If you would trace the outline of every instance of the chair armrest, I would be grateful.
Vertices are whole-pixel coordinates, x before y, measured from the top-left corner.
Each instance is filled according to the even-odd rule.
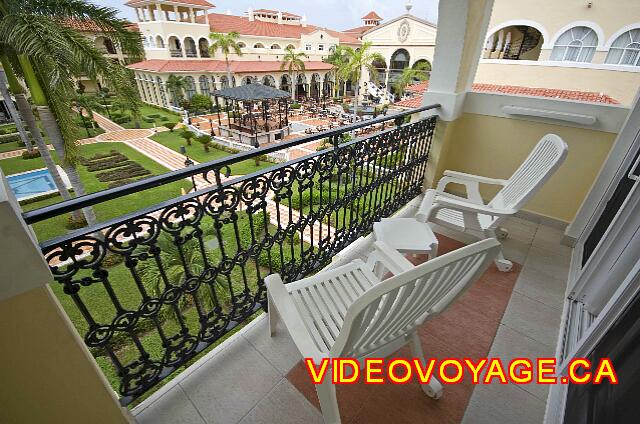
[[[491,178],[487,177],[470,174],[459,172],[457,171],[445,170],[443,174],[444,177],[448,177],[452,180],[472,181],[485,184],[498,185],[505,185],[509,180]]]
[[[381,263],[391,272],[395,275],[414,268],[413,264],[396,250],[392,248],[382,241],[376,241],[374,244],[375,251],[378,255]]]
[[[518,211],[515,209],[499,209],[488,206],[447,198],[439,197],[434,204],[434,208],[431,210],[435,211],[438,209],[446,208],[494,216],[509,216],[514,214]]]
[[[293,302],[279,274],[270,274],[265,279],[265,283],[270,302],[270,306],[275,308],[277,313],[284,323],[298,349],[303,357],[312,357],[318,362],[321,358],[321,354],[315,343],[304,324],[299,311]]]

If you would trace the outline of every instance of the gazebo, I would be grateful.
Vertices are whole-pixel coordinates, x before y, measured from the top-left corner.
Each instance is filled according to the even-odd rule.
[[[288,118],[288,106],[291,93],[261,84],[249,84],[240,86],[213,91],[217,112],[220,137],[236,138],[241,142],[257,147],[261,144],[269,143],[283,138],[290,133]],[[222,124],[220,112],[223,108],[227,113],[227,125]]]

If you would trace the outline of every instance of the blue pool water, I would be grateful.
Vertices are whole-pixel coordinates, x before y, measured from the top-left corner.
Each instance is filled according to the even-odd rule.
[[[53,191],[57,191],[57,189],[50,173],[47,169],[41,169],[24,173],[7,176],[7,179],[10,187],[18,200],[36,196]]]

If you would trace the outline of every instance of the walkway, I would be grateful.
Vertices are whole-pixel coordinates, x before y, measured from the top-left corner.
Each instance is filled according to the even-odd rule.
[[[6,152],[0,153],[0,160],[13,158],[21,156],[23,152],[27,151],[26,147],[21,149],[19,149]],[[85,139],[78,140],[78,144],[82,145],[95,143],[98,141],[97,138],[87,138]],[[46,146],[48,146],[49,150],[53,151],[54,147],[50,144]]]
[[[122,142],[160,164],[171,170],[184,169],[187,157],[165,146],[150,139],[155,132],[149,129],[125,129],[99,114],[94,112],[94,119],[106,132],[97,137],[98,141],[107,142]],[[267,199],[267,211],[270,215],[270,220],[273,225],[278,225],[278,208],[280,217],[279,223],[284,229],[291,223],[289,218],[290,208],[284,205],[277,205],[272,199]],[[317,222],[311,227],[306,227],[302,237],[304,241],[317,245],[320,238],[335,234],[335,229],[325,224],[321,226]],[[200,175],[194,175],[194,180],[198,190],[212,185]],[[299,222],[301,218],[300,211],[291,210],[291,217],[294,222]],[[239,176],[221,177],[223,182],[236,178]],[[167,130],[158,128],[158,132]],[[199,163],[192,160],[195,164]]]

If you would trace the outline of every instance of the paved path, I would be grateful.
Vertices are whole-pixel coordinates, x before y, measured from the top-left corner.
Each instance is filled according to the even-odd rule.
[[[106,132],[97,137],[99,141],[122,142],[160,164],[171,170],[184,169],[187,157],[150,139],[155,132],[149,129],[125,129],[99,114],[94,112],[94,119]],[[272,199],[267,199],[267,211],[270,215],[270,220],[273,225],[278,225],[278,209],[280,217],[279,223],[283,228],[289,225],[291,211],[291,220],[295,223],[301,219],[300,211],[292,210],[286,205],[277,205]],[[336,230],[325,224],[321,225],[317,223],[310,227],[305,227],[302,238],[307,242],[316,245],[322,237],[326,237],[329,233],[332,237]],[[212,185],[199,175],[195,175],[194,180],[198,190]],[[232,180],[238,176],[231,176],[227,178],[223,176],[222,181]],[[198,162],[193,161],[196,165]]]
[[[0,153],[0,160],[12,158],[21,156],[26,150],[24,147],[23,149],[19,149],[11,151]],[[98,140],[95,138],[88,138],[84,139],[78,140],[79,145],[91,144],[96,143]],[[54,149],[52,145],[48,145],[49,150],[53,151]]]

